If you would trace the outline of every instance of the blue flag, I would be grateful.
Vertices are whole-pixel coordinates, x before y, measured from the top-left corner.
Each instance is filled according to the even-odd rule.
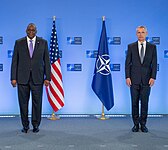
[[[95,93],[106,108],[108,110],[110,110],[114,105],[114,100],[113,93],[112,82],[110,66],[110,58],[108,48],[107,38],[106,31],[105,21],[103,19],[101,35],[99,43],[98,52],[96,60],[94,74],[92,84],[92,88]]]

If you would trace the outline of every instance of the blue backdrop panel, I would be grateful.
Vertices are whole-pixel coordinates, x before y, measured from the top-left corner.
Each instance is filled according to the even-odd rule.
[[[112,71],[112,75],[114,95],[114,107],[106,113],[115,114],[130,114],[131,110],[130,93],[128,88],[125,83],[124,67],[125,59],[125,52],[129,43],[136,41],[136,37],[135,30],[138,25],[146,25],[148,29],[148,36],[151,40],[154,37],[160,37],[160,44],[157,44],[158,62],[159,65],[156,83],[152,89],[149,104],[149,114],[168,114],[168,93],[167,95],[168,86],[166,78],[168,74],[168,51],[168,28],[167,30],[168,21],[167,8],[168,4],[168,0],[141,0],[141,3],[137,0],[129,0],[125,1],[121,0],[73,0],[69,1],[65,0],[42,0],[35,0],[32,2],[20,0],[0,0],[0,40],[2,36],[4,41],[0,45],[0,91],[1,95],[0,102],[0,114],[19,114],[19,110],[17,96],[17,89],[12,87],[10,84],[10,77],[11,53],[13,50],[15,40],[26,35],[25,32],[28,23],[32,22],[36,24],[38,29],[38,35],[48,40],[49,43],[52,24],[52,16],[56,15],[56,28],[57,30],[59,47],[62,52],[61,64],[62,66],[63,82],[65,94],[65,106],[57,113],[64,114],[96,114],[101,113],[101,103],[92,90],[91,86],[94,70],[95,58],[88,58],[86,54],[88,50],[93,51],[98,49],[100,35],[102,23],[102,16],[106,15],[106,24],[107,36],[112,38],[117,37],[121,37],[121,44],[117,45],[109,44],[109,50],[112,64],[120,64],[120,71]],[[44,88],[43,103],[43,114],[51,114],[52,110],[48,102]],[[67,37],[82,37],[82,45],[68,44]],[[67,64],[81,64],[81,71],[67,71]]]

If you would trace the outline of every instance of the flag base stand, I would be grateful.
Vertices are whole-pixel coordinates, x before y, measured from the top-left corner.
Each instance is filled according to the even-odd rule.
[[[51,116],[52,117],[48,117],[49,120],[54,120],[52,121],[56,120],[59,120],[61,118],[58,116],[56,116],[54,112],[53,112]]]
[[[110,118],[108,117],[106,117],[104,111],[104,105],[102,103],[102,113],[100,117],[96,117],[100,120],[106,120]]]
[[[100,115],[102,116],[96,117],[100,120],[108,120],[109,118],[110,117],[106,117],[105,114]]]

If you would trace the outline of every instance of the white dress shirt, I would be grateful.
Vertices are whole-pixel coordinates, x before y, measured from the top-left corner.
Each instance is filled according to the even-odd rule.
[[[139,57],[141,55],[141,51],[142,45],[141,44],[143,44],[144,50],[144,55],[145,57],[146,47],[146,41],[145,41],[141,43],[139,40],[138,43]]]
[[[27,40],[28,48],[30,44],[30,40],[32,40],[33,45],[33,49],[34,49],[36,40],[36,36],[32,39],[30,39],[27,35]]]

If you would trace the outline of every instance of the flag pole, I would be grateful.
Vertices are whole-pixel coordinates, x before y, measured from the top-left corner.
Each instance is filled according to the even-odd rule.
[[[109,118],[105,116],[104,110],[104,106],[102,102],[102,112],[100,117],[97,118],[100,120],[105,120],[109,119]]]
[[[53,110],[51,117],[48,117],[49,120],[54,120],[52,121],[56,120],[59,120],[60,118],[60,117],[55,115],[55,111]],[[52,18],[54,22],[56,20],[56,16],[54,16]]]
[[[104,106],[102,102],[102,110],[101,117],[97,118],[101,120],[105,120],[109,119],[109,118],[105,116],[104,110]],[[102,20],[105,21],[105,16],[102,16]]]

